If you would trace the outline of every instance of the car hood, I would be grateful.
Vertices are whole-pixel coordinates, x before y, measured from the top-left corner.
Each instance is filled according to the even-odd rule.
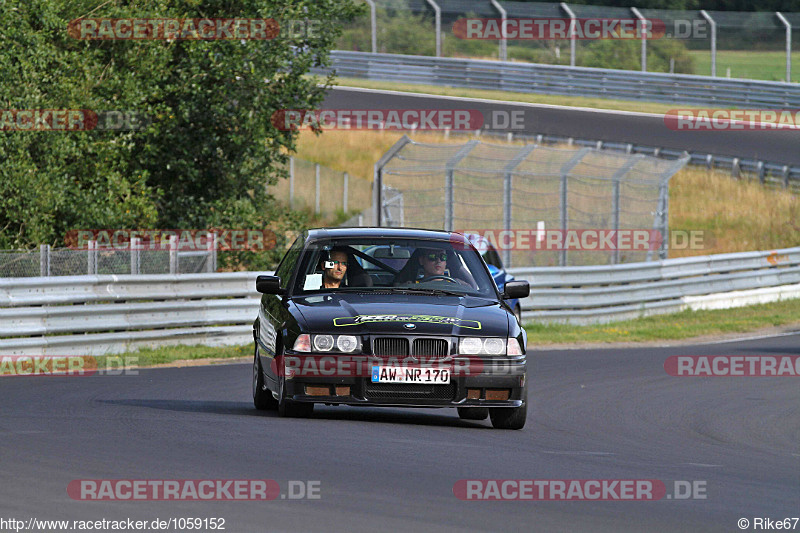
[[[433,335],[452,336],[507,336],[509,327],[508,311],[498,302],[489,299],[466,296],[455,296],[387,294],[379,295],[363,293],[327,293],[293,298],[293,302],[302,319],[305,331],[362,335],[367,334]],[[414,324],[412,329],[405,324]]]

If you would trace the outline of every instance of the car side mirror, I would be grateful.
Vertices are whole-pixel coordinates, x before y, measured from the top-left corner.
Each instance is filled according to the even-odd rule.
[[[279,276],[263,275],[258,275],[256,281],[256,289],[259,293],[280,295],[285,293],[285,290],[281,286],[281,280]]]
[[[515,299],[528,297],[530,293],[530,287],[528,281],[509,281],[504,286],[503,299]]]

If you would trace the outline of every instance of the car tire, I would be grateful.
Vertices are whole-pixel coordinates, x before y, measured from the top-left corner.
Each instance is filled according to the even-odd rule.
[[[278,402],[274,399],[270,390],[264,386],[264,377],[258,354],[258,347],[256,346],[254,355],[253,372],[253,399],[255,408],[259,410],[275,410],[278,406]]]
[[[278,413],[280,417],[301,418],[309,417],[313,413],[314,407],[314,403],[298,402],[285,398],[285,376],[281,375],[279,379],[279,388]]]
[[[475,420],[479,421],[484,420],[489,417],[489,412],[488,408],[480,407],[458,407],[457,409],[459,417],[464,420]]]
[[[527,416],[527,402],[521,406],[516,408],[490,408],[489,413],[493,427],[497,429],[509,429],[518,430],[523,428],[525,424]]]

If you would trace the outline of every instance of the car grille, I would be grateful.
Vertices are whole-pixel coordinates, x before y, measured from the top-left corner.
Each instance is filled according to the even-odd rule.
[[[379,356],[405,356],[409,355],[409,342],[407,338],[397,337],[384,337],[380,338],[375,338],[373,342],[373,354]]]
[[[453,400],[455,393],[455,383],[444,385],[422,384],[373,383],[366,381],[364,390],[366,399],[384,400],[399,399],[405,400],[412,399],[424,399]]]
[[[429,357],[445,356],[449,355],[449,344],[447,340],[441,339],[435,339],[419,338],[414,340],[413,345],[413,354]]]
[[[445,357],[449,356],[449,341],[445,339],[429,338],[420,338],[414,339],[411,352],[409,352],[409,339],[402,337],[378,337],[373,340],[373,354],[377,356],[402,356],[413,355],[424,356],[425,359]]]

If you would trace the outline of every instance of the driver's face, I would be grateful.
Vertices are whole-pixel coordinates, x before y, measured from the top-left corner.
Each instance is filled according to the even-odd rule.
[[[446,268],[446,261],[447,253],[441,250],[426,250],[419,259],[420,263],[423,268],[426,277],[436,275],[443,275]]]

